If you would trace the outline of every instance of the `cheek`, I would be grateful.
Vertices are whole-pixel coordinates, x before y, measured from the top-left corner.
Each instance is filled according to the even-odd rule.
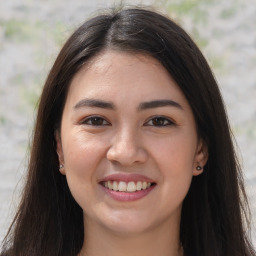
[[[63,133],[63,148],[65,167],[66,176],[67,180],[70,190],[76,201],[80,204],[84,199],[85,194],[87,198],[91,197],[87,195],[89,195],[92,193],[93,189],[97,184],[95,182],[97,174],[98,167],[104,157],[104,141],[100,142],[94,138],[86,136],[81,132],[76,132],[68,136]]]
[[[95,136],[91,136],[81,131],[78,131],[65,137],[66,139],[63,143],[63,150],[66,169],[75,172],[83,174],[87,174],[94,170],[94,168],[98,161],[103,157],[104,153],[104,142],[99,140]]]
[[[152,148],[155,162],[160,173],[161,173],[164,191],[164,193],[169,199],[169,195],[176,195],[178,200],[183,199],[185,196],[190,186],[193,174],[194,159],[195,155],[196,145],[195,140],[189,137],[179,136],[174,137],[166,139],[162,141],[158,140],[155,145],[158,145]]]
[[[171,174],[178,175],[188,171],[192,173],[196,149],[196,141],[190,136],[179,135],[181,136],[171,136],[167,138],[160,140],[156,140],[152,143],[151,149],[152,155],[154,155],[156,160],[160,166],[163,166],[163,170],[167,170],[167,174]]]

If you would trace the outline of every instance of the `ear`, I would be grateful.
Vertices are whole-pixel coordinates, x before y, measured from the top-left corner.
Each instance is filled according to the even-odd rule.
[[[208,157],[208,148],[205,142],[201,139],[200,139],[198,144],[196,153],[195,158],[193,169],[193,176],[197,176],[203,173],[205,164],[207,163]],[[199,168],[200,166],[201,168],[201,169]]]
[[[57,156],[58,154],[59,164],[60,166],[59,171],[62,172],[60,173],[64,175],[66,174],[65,169],[65,165],[63,152],[61,138],[60,133],[57,129],[57,131],[55,131],[56,148]]]

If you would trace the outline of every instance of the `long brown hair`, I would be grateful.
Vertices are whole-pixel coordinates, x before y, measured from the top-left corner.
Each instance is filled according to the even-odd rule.
[[[209,157],[203,174],[193,178],[191,186],[183,204],[181,220],[180,239],[184,249],[185,255],[208,256],[251,256],[256,255],[246,235],[246,225],[248,210],[241,172],[235,153],[227,117],[221,95],[213,75],[205,59],[199,49],[185,31],[168,18],[155,12],[144,9],[131,8],[111,12],[91,19],[78,28],[65,44],[58,56],[48,76],[41,96],[35,128],[27,179],[22,199],[17,213],[3,244],[3,255],[14,256],[48,256],[61,255],[74,256],[78,254],[83,244],[83,215],[82,210],[73,198],[69,190],[66,179],[58,170],[58,158],[56,152],[55,132],[59,128],[64,105],[70,83],[76,72],[94,56],[105,49],[109,49],[147,54],[159,60],[179,86],[191,106],[196,122],[199,136],[204,140],[208,147]]]

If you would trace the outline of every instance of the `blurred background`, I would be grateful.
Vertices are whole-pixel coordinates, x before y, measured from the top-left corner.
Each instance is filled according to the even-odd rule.
[[[86,19],[93,16],[97,10],[121,4],[128,5],[152,5],[157,9],[168,15],[181,25],[192,37],[204,53],[212,68],[217,79],[222,92],[230,119],[231,126],[236,139],[238,155],[242,164],[246,187],[251,207],[253,223],[252,236],[256,246],[256,104],[256,0],[250,0],[154,0],[143,1],[79,0],[66,1],[57,0],[0,0],[0,242],[3,239],[18,204],[28,157],[29,148],[38,98],[48,72],[67,37]]]

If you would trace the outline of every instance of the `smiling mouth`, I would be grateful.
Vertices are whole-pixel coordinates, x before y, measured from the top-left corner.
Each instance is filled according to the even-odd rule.
[[[130,193],[148,189],[149,188],[156,185],[156,183],[149,182],[143,181],[131,181],[127,182],[123,181],[104,181],[100,183],[101,185],[110,190],[116,191],[119,192],[125,192]]]

